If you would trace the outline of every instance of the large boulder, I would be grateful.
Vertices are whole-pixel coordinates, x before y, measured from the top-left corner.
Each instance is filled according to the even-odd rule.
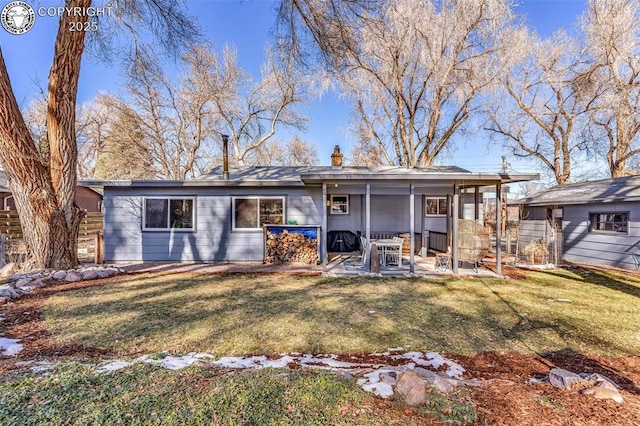
[[[426,400],[426,383],[420,375],[413,371],[404,371],[399,376],[397,382],[396,392],[403,396],[407,404],[413,406],[423,405]]]

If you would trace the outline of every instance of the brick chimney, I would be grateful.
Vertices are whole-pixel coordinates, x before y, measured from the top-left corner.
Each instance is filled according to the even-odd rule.
[[[340,149],[339,145],[335,145],[334,150],[331,156],[331,163],[332,167],[341,168],[343,164],[343,155],[340,151]]]

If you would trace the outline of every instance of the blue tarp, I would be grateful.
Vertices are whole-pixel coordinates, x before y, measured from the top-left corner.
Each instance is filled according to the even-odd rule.
[[[311,227],[289,226],[284,225],[282,226],[266,226],[268,232],[277,235],[281,233],[286,230],[290,233],[294,233],[301,234],[308,238],[318,239],[318,227]]]

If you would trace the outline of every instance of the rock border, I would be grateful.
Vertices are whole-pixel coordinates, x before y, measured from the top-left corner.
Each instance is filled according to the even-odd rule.
[[[63,282],[78,282],[110,277],[125,273],[127,271],[112,265],[85,264],[73,269],[63,270],[44,269],[26,273],[16,273],[16,264],[10,263],[0,269],[0,278],[4,278],[5,283],[0,284],[0,304],[6,303],[12,300],[18,299],[24,295],[29,293],[35,289]]]

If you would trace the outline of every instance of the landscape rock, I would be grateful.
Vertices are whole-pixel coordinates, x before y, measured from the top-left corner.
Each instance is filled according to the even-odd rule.
[[[35,279],[37,280],[32,281],[30,285],[35,288],[40,288],[46,286],[46,282],[41,278]]]
[[[606,382],[612,385],[616,390],[620,387],[612,380],[607,377],[597,373],[587,374],[589,373],[579,373],[580,377],[581,377],[587,381],[591,382],[595,385],[599,382]]]
[[[397,382],[396,392],[403,396],[407,405],[416,406],[424,403],[426,399],[426,384],[423,378],[414,371],[405,371],[399,375]]]
[[[64,279],[65,281],[70,282],[77,282],[82,280],[82,276],[77,273],[73,272],[68,272],[70,273],[67,273]]]
[[[100,278],[106,278],[112,275],[112,273],[108,270],[98,270],[97,272],[97,276]]]
[[[397,384],[396,373],[394,372],[385,372],[380,374],[380,381],[387,384],[392,386],[396,386]]]
[[[14,283],[15,287],[23,287],[27,285],[31,282],[31,279],[27,278],[22,278],[18,280]]]
[[[0,277],[8,277],[13,274],[15,273],[16,267],[15,263],[11,262],[12,263],[8,263],[1,268],[0,269]]]
[[[427,378],[427,384],[436,389],[440,392],[446,394],[452,393],[458,385],[458,381],[441,375],[436,374],[433,378],[431,382]]]
[[[58,271],[53,274],[53,279],[58,280],[62,280],[66,278],[67,274],[67,272],[65,271]]]
[[[432,379],[438,374],[435,372],[421,367],[417,367],[413,370],[417,373],[422,377],[426,379]]]
[[[571,390],[580,384],[584,384],[585,380],[577,374],[571,372],[560,368],[552,368],[549,374],[549,379],[551,384],[555,387],[563,389]]]
[[[89,271],[84,271],[82,274],[82,279],[85,280],[92,280],[97,278],[98,276],[97,272],[93,270],[87,270]]]
[[[609,384],[604,384],[609,382],[601,381],[596,386],[582,390],[582,394],[587,395],[591,395],[598,399],[610,399],[618,403],[623,403],[624,399],[620,394],[617,389],[611,389]]]

